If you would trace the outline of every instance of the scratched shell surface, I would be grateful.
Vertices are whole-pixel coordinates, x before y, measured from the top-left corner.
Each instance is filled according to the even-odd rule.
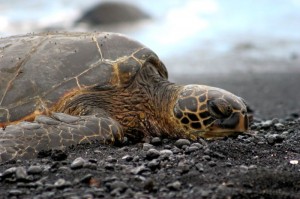
[[[130,82],[134,75],[139,69],[146,58],[151,55],[155,55],[153,52],[137,42],[118,34],[106,33],[47,33],[41,34],[8,37],[0,39],[0,123],[4,122],[17,120],[44,106],[51,107],[58,99],[71,90],[98,85],[100,86],[109,85],[122,86]]]

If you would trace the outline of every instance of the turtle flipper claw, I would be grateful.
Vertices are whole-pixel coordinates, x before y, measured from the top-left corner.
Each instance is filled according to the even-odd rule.
[[[42,116],[37,116],[34,122],[24,122],[14,125],[7,126],[5,130],[0,130],[0,162],[5,162],[13,159],[24,158],[31,158],[36,156],[38,152],[42,150],[59,149],[63,150],[67,147],[79,144],[97,142],[105,144],[112,144],[116,142],[121,142],[123,139],[123,132],[121,126],[113,119],[109,117],[97,117],[93,115],[85,116],[72,116],[61,113],[54,113],[52,117],[41,115]]]

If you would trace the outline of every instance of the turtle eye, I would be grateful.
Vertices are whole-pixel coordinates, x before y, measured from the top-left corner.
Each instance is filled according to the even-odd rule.
[[[232,108],[229,103],[222,99],[214,99],[216,100],[212,100],[208,101],[208,109],[211,115],[216,119],[222,119],[227,118],[231,115],[232,111]]]

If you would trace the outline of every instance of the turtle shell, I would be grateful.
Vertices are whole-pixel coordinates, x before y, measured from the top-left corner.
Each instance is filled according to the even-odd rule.
[[[0,126],[7,123],[19,120],[37,111],[53,106],[62,97],[69,92],[79,89],[96,86],[101,87],[123,87],[129,84],[134,79],[135,75],[150,56],[157,60],[159,64],[154,64],[159,72],[163,77],[167,78],[167,72],[164,66],[159,60],[155,53],[140,43],[119,34],[105,33],[55,33],[31,34],[20,36],[9,37],[0,39]]]

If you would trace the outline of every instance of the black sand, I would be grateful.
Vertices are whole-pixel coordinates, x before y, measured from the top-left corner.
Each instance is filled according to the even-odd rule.
[[[50,154],[43,154],[41,159],[25,160],[5,164],[0,166],[0,188],[1,198],[155,198],[278,198],[300,198],[300,150],[299,146],[300,138],[299,99],[300,99],[298,87],[300,79],[298,74],[291,74],[285,73],[275,74],[225,76],[205,79],[201,79],[201,83],[223,87],[245,98],[254,110],[256,118],[249,135],[241,135],[237,137],[213,141],[205,141],[201,139],[197,142],[181,144],[172,140],[156,138],[149,141],[151,145],[141,143],[131,144],[120,147],[113,147],[100,145],[78,146],[64,153],[55,151]],[[187,83],[194,82],[197,78],[192,76],[189,80],[176,77],[180,83]],[[72,162],[79,157],[83,157],[73,166]]]

